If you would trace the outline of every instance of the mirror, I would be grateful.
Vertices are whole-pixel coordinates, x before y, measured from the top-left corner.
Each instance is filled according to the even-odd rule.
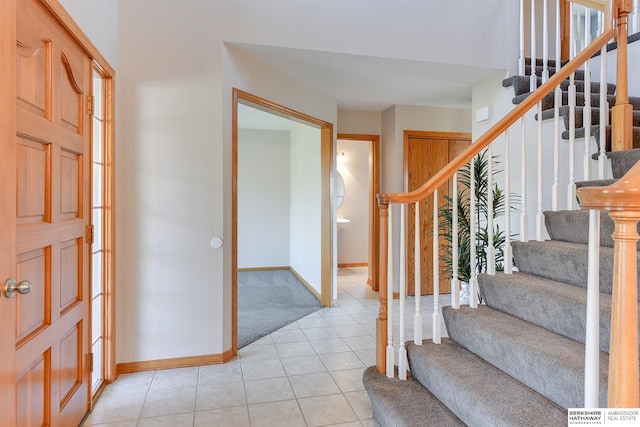
[[[337,206],[336,210],[340,208],[344,200],[345,192],[345,186],[343,178],[339,171],[336,171],[336,198]]]

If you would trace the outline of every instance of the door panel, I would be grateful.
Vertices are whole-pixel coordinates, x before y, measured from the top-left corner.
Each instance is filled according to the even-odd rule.
[[[33,286],[29,294],[16,294],[11,301],[16,307],[15,363],[18,425],[74,426],[79,424],[88,407],[88,367],[84,362],[89,351],[88,290],[89,245],[85,241],[85,230],[88,223],[88,159],[90,135],[85,106],[90,91],[91,61],[51,19],[34,0],[18,0],[17,52],[17,166],[16,181],[17,205],[15,222],[16,232],[16,281],[29,280]]]
[[[415,190],[427,181],[470,144],[470,136],[465,134],[407,131],[405,135],[405,168],[407,191]],[[433,294],[434,290],[433,277],[433,246],[431,238],[433,234],[433,221],[434,211],[433,196],[429,196],[419,203],[420,213],[421,257],[421,295]],[[415,295],[415,260],[414,256],[415,238],[415,206],[410,204],[407,209],[407,239],[406,243],[408,295]],[[446,203],[444,196],[450,194],[452,182],[448,181],[438,188],[438,209]],[[440,274],[439,287],[439,293],[450,293],[450,281]],[[445,243],[444,238],[438,238],[441,249]],[[436,268],[441,268],[441,261]]]

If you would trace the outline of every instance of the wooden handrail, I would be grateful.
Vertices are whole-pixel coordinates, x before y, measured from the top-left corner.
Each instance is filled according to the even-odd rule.
[[[392,203],[414,203],[423,199],[432,193],[437,188],[444,183],[476,155],[503,133],[527,112],[573,73],[611,40],[615,34],[615,28],[611,28],[601,35],[578,55],[558,71],[551,78],[511,111],[476,141],[456,157],[418,189],[405,193],[381,193],[377,195],[379,205],[383,206]]]

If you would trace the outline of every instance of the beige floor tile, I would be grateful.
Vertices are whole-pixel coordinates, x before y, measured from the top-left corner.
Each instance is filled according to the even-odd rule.
[[[302,331],[298,328],[294,329],[286,330],[280,330],[272,333],[271,336],[274,343],[280,343],[301,341],[305,341],[306,338]]]
[[[309,328],[319,328],[329,326],[329,325],[325,319],[319,316],[318,317],[308,318],[304,318],[300,320],[297,321],[298,326],[302,329]]]
[[[342,353],[336,353],[322,354],[319,356],[326,367],[329,371],[333,371],[349,369],[361,368],[365,367],[361,359],[353,352],[346,352]]]
[[[236,407],[196,412],[194,427],[212,427],[216,426],[225,427],[250,427],[248,408],[245,406],[240,406]]]
[[[286,377],[279,377],[245,382],[245,387],[248,404],[263,403],[277,401],[294,399],[295,396],[288,378]]]
[[[279,358],[279,355],[276,349],[276,344],[257,345],[251,344],[239,350],[239,354],[240,358],[244,361],[259,360],[274,360]]]
[[[227,383],[240,382],[243,380],[241,363],[240,364],[240,359],[237,358],[224,364],[220,364],[204,366],[200,366],[199,368],[198,385],[206,384]]]
[[[299,399],[298,401],[303,414],[309,426],[323,426],[346,422],[357,421],[358,419],[357,415],[353,410],[351,406],[342,394],[335,394],[333,395],[321,396]]]
[[[330,374],[328,373],[314,373],[316,374],[311,374],[291,376],[289,378],[290,383],[297,398],[301,398],[340,393],[340,390]]]
[[[337,316],[325,317],[325,319],[329,325],[334,326],[340,326],[357,325],[359,324],[352,316],[348,315],[339,315],[341,316]]]
[[[143,418],[138,421],[137,427],[193,427],[194,417],[194,413],[190,413],[186,414],[178,414],[159,417],[147,418]]]
[[[370,336],[369,331],[359,324],[355,325],[344,325],[334,326],[335,331],[337,332],[340,337],[368,336]]]
[[[242,367],[242,371],[244,380],[253,380],[278,377],[286,375],[281,360],[257,360],[255,361],[241,361]]]
[[[246,405],[246,397],[244,383],[239,381],[238,383],[216,384],[199,385],[196,402],[196,410],[201,411],[201,410],[216,409]]]
[[[369,334],[364,336],[346,337],[343,338],[345,343],[349,346],[351,350],[358,351],[356,350],[376,349],[376,337]]]
[[[137,419],[140,415],[146,395],[146,393],[138,395],[132,395],[126,394],[118,396],[119,395],[104,396],[99,399],[92,412],[87,418],[84,425],[91,425],[117,422]]]
[[[337,384],[343,393],[364,390],[363,380],[363,376],[364,368],[360,368],[356,369],[353,369],[336,371],[332,371],[331,374],[334,380]]]
[[[315,355],[316,354],[311,344],[307,341],[298,342],[282,343],[276,344],[277,352],[281,358],[286,358]]]
[[[351,350],[344,340],[340,338],[333,338],[335,339],[319,340],[311,340],[310,343],[313,348],[317,354],[331,353],[346,352]]]
[[[252,427],[305,427],[306,424],[296,400],[283,401],[249,405],[249,415]]]
[[[327,327],[317,328],[311,328],[303,329],[303,332],[308,340],[316,340],[325,339],[338,338],[339,336],[337,332],[331,327]]]
[[[315,356],[305,356],[292,358],[282,359],[282,362],[288,376],[324,372],[328,371],[318,356],[314,355]]]
[[[192,388],[196,386],[198,379],[199,367],[191,367],[193,368],[170,369],[158,371],[155,374],[150,388],[150,392],[157,390]]]
[[[370,398],[365,390],[360,391],[356,391],[343,394],[355,412],[360,420],[366,419],[370,419],[373,417]]]
[[[143,417],[154,417],[166,415],[193,412],[196,408],[196,386],[183,389],[168,389],[150,390],[144,403],[140,416]]]
[[[362,427],[380,427],[380,424],[376,423],[378,422],[373,419],[369,419],[371,420],[361,420],[361,423]]]
[[[99,424],[89,424],[86,422],[82,424],[82,426],[99,427],[136,427],[137,425],[138,419],[133,419],[135,420],[124,421],[111,423]]]

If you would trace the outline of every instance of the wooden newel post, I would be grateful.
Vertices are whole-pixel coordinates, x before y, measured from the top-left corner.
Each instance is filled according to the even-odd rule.
[[[610,215],[615,224],[615,230],[612,236],[614,240],[614,258],[612,316],[610,345],[608,393],[608,406],[622,408],[640,408],[640,397],[638,355],[638,312],[637,289],[637,265],[636,261],[638,236],[637,229],[637,224],[640,219],[640,211],[611,211]]]
[[[388,231],[389,227],[388,214],[388,203],[379,200],[380,220],[380,247],[379,276],[378,280],[379,286],[379,300],[380,302],[379,315],[376,321],[376,363],[377,369],[380,373],[385,374],[386,370],[387,325],[387,291],[388,253]]]
[[[627,36],[627,18],[633,9],[632,0],[617,0],[617,63],[616,94],[616,104],[612,109],[611,151],[619,151],[628,150],[633,148],[632,130],[633,112],[633,107],[628,101],[628,81]]]

